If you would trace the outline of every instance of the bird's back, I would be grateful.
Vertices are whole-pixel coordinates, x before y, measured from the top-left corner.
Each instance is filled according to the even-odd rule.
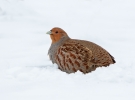
[[[102,66],[107,66],[111,64],[115,63],[114,57],[109,54],[109,52],[108,52],[103,48],[100,46],[92,42],[87,41],[85,40],[81,40],[73,39],[70,41],[73,41],[81,44],[86,47],[90,50],[92,51],[92,60],[91,61],[97,65]]]

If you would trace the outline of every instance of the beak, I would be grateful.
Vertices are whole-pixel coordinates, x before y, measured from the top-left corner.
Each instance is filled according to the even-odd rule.
[[[51,31],[49,31],[45,34],[50,34],[48,35],[52,34]]]

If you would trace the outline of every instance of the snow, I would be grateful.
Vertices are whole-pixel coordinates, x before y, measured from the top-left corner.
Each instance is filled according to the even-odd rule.
[[[91,100],[135,100],[135,53],[134,55],[135,47],[135,5],[134,7],[135,1],[133,0],[56,0],[37,0],[0,0],[0,100]],[[115,58],[116,64],[110,66],[106,68],[99,68],[95,71],[91,73],[85,74],[85,75],[78,71],[78,72],[72,74],[68,74],[57,69],[57,65],[53,65],[49,59],[47,54],[49,47],[51,43],[50,37],[45,33],[49,30],[55,26],[63,28],[68,34],[72,38],[87,40],[97,43],[111,53]]]

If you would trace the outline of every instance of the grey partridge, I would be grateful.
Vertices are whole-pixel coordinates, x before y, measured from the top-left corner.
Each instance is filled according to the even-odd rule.
[[[48,51],[49,56],[52,63],[56,63],[57,64],[59,69],[62,71],[69,73],[73,73],[79,70],[80,71],[84,73],[87,73],[93,71],[98,67],[100,67],[105,66],[105,67],[115,63],[114,57],[110,55],[107,51],[98,45],[92,42],[87,41],[83,40],[71,39],[63,29],[56,27],[47,32],[47,34],[49,34],[52,41],[52,43],[49,50]]]

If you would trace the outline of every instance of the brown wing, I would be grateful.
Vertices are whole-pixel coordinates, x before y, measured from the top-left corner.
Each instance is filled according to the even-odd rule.
[[[100,46],[92,42],[87,41],[83,40],[78,40],[72,39],[72,41],[77,42],[88,48],[88,49],[92,51],[92,58],[91,62],[93,62],[96,66],[100,67],[101,66],[109,66],[111,64],[115,63],[114,57],[110,55],[107,51]]]
[[[114,59],[106,50],[99,46],[91,42],[80,40],[75,40],[71,39],[71,40],[66,41],[63,45],[59,47],[58,51],[57,51],[55,60],[59,67],[59,69],[68,73],[76,72],[78,70],[82,71],[83,73],[87,73],[92,71],[96,69],[98,67],[103,66],[107,66],[111,64],[115,63],[115,61]]]
[[[68,73],[76,72],[78,70],[82,71],[83,73],[87,73],[96,69],[96,66],[93,66],[93,62],[91,62],[92,58],[92,51],[88,48],[75,41],[69,40],[66,42],[61,46],[60,47],[57,52],[56,55],[56,56],[55,60],[59,67],[59,69]]]

